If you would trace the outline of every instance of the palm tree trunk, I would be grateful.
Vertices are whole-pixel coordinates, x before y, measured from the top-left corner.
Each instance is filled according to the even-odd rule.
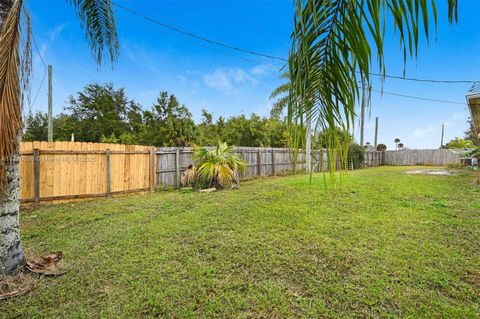
[[[0,275],[13,273],[18,267],[23,265],[25,260],[20,242],[19,215],[19,168],[18,143],[13,158],[7,159],[0,159],[5,161],[5,178],[6,182],[0,196],[1,200],[0,205]],[[13,4],[13,0],[0,0],[0,29],[3,25],[3,22]]]

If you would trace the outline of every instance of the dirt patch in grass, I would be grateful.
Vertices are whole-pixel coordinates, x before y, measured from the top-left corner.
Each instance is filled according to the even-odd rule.
[[[418,169],[414,170],[409,170],[404,173],[409,174],[414,174],[414,175],[418,174],[431,175],[442,176],[446,176],[455,175],[457,172],[449,170],[443,169]]]

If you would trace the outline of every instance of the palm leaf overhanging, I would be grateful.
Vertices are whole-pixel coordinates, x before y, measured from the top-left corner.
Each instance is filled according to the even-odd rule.
[[[108,55],[111,62],[115,61],[118,56],[119,47],[115,19],[113,11],[113,2],[110,0],[69,0],[74,6],[82,28],[84,30],[95,61],[100,65],[103,61],[105,49],[108,49]]]
[[[339,155],[345,162],[347,151],[337,133],[337,126],[347,133],[353,127],[355,112],[354,105],[361,98],[360,81],[369,82],[372,57],[372,45],[376,51],[378,67],[381,74],[385,75],[385,69],[383,51],[383,42],[387,21],[387,13],[393,17],[393,25],[399,36],[405,64],[407,57],[416,56],[421,26],[428,42],[429,36],[429,29],[432,23],[436,26],[437,16],[435,1],[414,0],[295,0],[294,30],[292,36],[292,44],[288,62],[290,77],[288,112],[288,121],[293,130],[290,134],[294,148],[302,144],[303,137],[298,129],[309,119],[318,130],[326,132],[329,148],[329,163],[336,163]],[[450,22],[457,19],[457,0],[448,0]],[[336,170],[335,165],[330,165],[330,173]]]
[[[272,117],[280,117],[283,112],[287,107],[289,100],[288,94],[290,86],[290,82],[285,82],[273,90],[270,96],[270,99],[277,99],[273,104],[270,113]],[[289,80],[289,74],[285,71],[279,78]]]

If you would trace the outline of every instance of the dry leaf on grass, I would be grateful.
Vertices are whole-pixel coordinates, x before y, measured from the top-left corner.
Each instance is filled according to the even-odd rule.
[[[42,255],[30,260],[27,260],[26,267],[30,272],[46,275],[61,275],[66,272],[59,270],[58,266],[59,262],[62,257],[62,252],[54,252]]]
[[[31,276],[23,273],[20,273],[14,276],[0,276],[0,300],[11,298],[18,296],[24,295],[31,290],[33,286],[34,280]]]
[[[209,193],[217,191],[217,189],[215,188],[210,188],[206,189],[200,189],[199,192],[205,193]]]

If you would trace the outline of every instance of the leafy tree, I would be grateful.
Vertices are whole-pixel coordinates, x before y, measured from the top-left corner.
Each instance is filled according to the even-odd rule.
[[[446,147],[449,149],[459,149],[474,148],[475,146],[473,142],[469,140],[466,140],[462,138],[455,138],[446,144]]]
[[[180,105],[174,94],[162,91],[150,111],[144,111],[144,119],[145,127],[141,135],[141,142],[151,144],[157,146],[184,146],[193,144],[195,137],[195,124],[189,111],[185,105]]]
[[[264,146],[269,145],[269,135],[266,129],[266,120],[255,114],[252,114],[249,120],[245,115],[231,117],[226,121],[222,139],[229,144],[247,146]]]
[[[264,121],[267,129],[268,135],[269,144],[264,146],[277,147],[286,147],[288,144],[288,130],[286,122],[276,117],[272,117]]]
[[[397,148],[399,149],[403,149],[405,147],[403,143],[398,143]]]
[[[315,138],[314,145],[317,148],[323,148],[325,149],[333,147],[329,144],[330,140],[328,135],[330,131],[326,129],[323,129]],[[338,128],[337,126],[335,134],[339,139],[339,144],[343,146],[341,147],[343,148],[349,145],[353,142],[353,137],[348,131],[342,130],[339,126]]]
[[[477,146],[480,146],[480,138],[479,134],[476,134],[473,122],[471,118],[469,118],[468,121],[469,128],[468,129],[465,133],[465,135],[464,139],[472,141],[473,144]]]
[[[38,111],[34,113],[36,114],[29,113],[25,121],[25,130],[23,136],[23,141],[42,141],[47,140],[48,134],[48,114]]]
[[[128,132],[132,129],[129,124],[129,117],[134,118],[138,117],[138,107],[133,101],[129,101],[125,93],[123,88],[117,89],[111,83],[106,85],[94,84],[87,84],[82,91],[77,93],[76,97],[70,96],[69,105],[66,109],[70,112],[71,119],[73,119],[71,129],[78,141],[93,142],[99,141],[103,135],[103,137],[114,135],[119,136],[124,132]]]
[[[72,134],[75,136],[75,132],[72,128],[76,127],[76,121],[79,120],[70,115],[62,113],[53,118],[53,136],[54,140],[59,141],[70,141]]]
[[[365,163],[365,152],[366,152],[365,148],[358,144],[353,143],[349,145],[348,150],[348,155],[347,155],[349,164],[350,163],[352,163],[354,169],[355,168],[360,168],[364,167]]]
[[[381,143],[377,145],[377,151],[385,151],[387,149],[387,145]]]
[[[213,114],[208,112],[206,109],[202,109],[202,122],[198,125],[196,130],[197,132],[197,138],[196,143],[200,145],[207,146],[216,145],[220,139],[220,131],[213,121]]]
[[[0,6],[0,67],[0,117],[5,125],[0,126],[0,194],[1,198],[0,207],[0,275],[12,273],[25,262],[22,247],[20,243],[19,222],[19,176],[18,172],[19,166],[18,155],[18,143],[20,139],[22,122],[21,113],[21,92],[27,82],[21,80],[28,78],[31,62],[30,28],[29,19],[21,19],[21,13],[28,10],[23,4],[23,0],[1,0]],[[118,54],[118,40],[111,0],[96,1],[74,0],[70,2],[74,7],[81,26],[84,30],[94,58],[99,65],[103,61],[106,50],[111,61],[115,60]],[[26,21],[26,25],[23,29],[27,34],[25,41],[21,41],[21,21]],[[25,54],[21,55],[22,50]]]

